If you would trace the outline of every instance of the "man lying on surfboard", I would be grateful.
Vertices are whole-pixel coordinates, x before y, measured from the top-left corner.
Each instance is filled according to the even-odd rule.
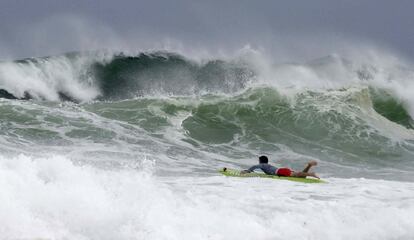
[[[242,174],[253,172],[256,169],[260,169],[265,173],[269,175],[274,175],[286,177],[293,177],[304,178],[308,176],[314,177],[319,179],[319,177],[313,172],[309,172],[310,168],[317,165],[317,161],[310,161],[305,168],[300,172],[295,172],[288,168],[277,168],[269,164],[268,165],[268,160],[267,156],[260,156],[259,159],[259,164],[253,166],[246,170],[241,171]]]

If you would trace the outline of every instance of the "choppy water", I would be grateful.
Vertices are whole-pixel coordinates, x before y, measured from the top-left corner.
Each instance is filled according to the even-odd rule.
[[[301,64],[259,64],[256,58],[243,57],[224,60],[219,59],[195,61],[176,54],[159,52],[134,55],[91,52],[0,63],[0,152],[0,234],[5,239],[24,238],[77,239],[344,239],[414,239],[414,211],[414,130],[413,70],[406,66],[381,62],[357,63],[335,55]],[[258,155],[269,154],[272,164],[300,169],[311,159],[317,159],[320,165],[315,169],[329,184],[313,185],[263,179],[237,179],[220,176],[216,171],[221,167],[245,168],[255,163]]]

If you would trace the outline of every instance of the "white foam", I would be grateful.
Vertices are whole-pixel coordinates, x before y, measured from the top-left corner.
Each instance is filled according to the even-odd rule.
[[[264,179],[248,179],[228,178],[214,174],[210,177],[181,177],[167,178],[152,176],[151,171],[128,169],[113,171],[101,170],[88,166],[76,166],[68,159],[61,156],[54,156],[47,158],[35,158],[22,155],[14,158],[0,158],[0,236],[4,239],[33,239],[37,238],[48,239],[287,239],[414,239],[414,222],[412,218],[414,211],[414,183],[380,181],[360,179],[328,179],[329,184],[305,184]]]
[[[388,52],[365,48],[357,52],[355,50],[343,55],[334,54],[307,62],[280,64],[275,64],[273,59],[262,52],[253,50],[247,51],[241,58],[253,65],[259,74],[258,81],[251,83],[254,85],[263,84],[275,87],[282,93],[288,96],[293,96],[298,93],[308,90],[317,91],[321,91],[359,86],[368,86],[385,89],[392,93],[396,99],[400,100],[406,107],[412,117],[414,116],[414,98],[412,92],[414,88],[414,68],[412,63],[406,59]],[[361,74],[365,76],[361,78]]]
[[[84,101],[89,101],[96,98],[100,94],[100,90],[95,82],[93,77],[88,72],[89,66],[92,62],[98,60],[103,61],[111,57],[102,53],[95,56],[85,55],[80,55],[71,59],[65,56],[61,56],[45,58],[38,58],[34,61],[29,61],[25,63],[11,62],[0,63],[0,88],[6,90],[15,96],[21,98],[25,97],[25,93],[29,93],[33,98],[50,100],[54,101],[59,100],[59,92],[65,93],[77,100]]]

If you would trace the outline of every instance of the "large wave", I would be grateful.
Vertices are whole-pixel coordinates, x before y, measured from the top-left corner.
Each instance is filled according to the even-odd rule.
[[[113,55],[98,52],[93,53],[73,53],[52,57],[26,59],[13,62],[0,63],[0,97],[10,98],[27,99],[87,101],[96,99],[103,100],[118,100],[154,94],[173,95],[188,95],[219,92],[226,93],[235,92],[246,87],[246,83],[254,77],[255,73],[244,63],[240,61],[232,61],[214,60],[197,63],[179,55],[165,52],[143,53],[136,56],[129,56],[121,53]]]
[[[69,53],[59,56],[33,58],[0,63],[0,97],[12,99],[32,99],[54,101],[66,101],[85,102],[93,100],[123,100],[137,97],[188,96],[201,96],[207,94],[235,94],[250,88],[264,85],[274,87],[282,94],[288,94],[292,91],[296,94],[301,94],[309,90],[319,92],[344,89],[356,86],[369,87],[374,109],[388,119],[409,128],[413,127],[414,100],[409,92],[403,87],[411,82],[414,72],[406,67],[389,63],[356,63],[335,55],[318,59],[302,64],[272,64],[258,60],[257,56],[248,55],[226,60],[217,59],[200,61],[191,60],[179,54],[164,52],[141,53],[137,55],[119,53],[115,54],[102,51],[98,52]]]

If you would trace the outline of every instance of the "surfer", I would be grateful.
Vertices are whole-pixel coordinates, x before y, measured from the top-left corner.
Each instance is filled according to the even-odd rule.
[[[313,160],[313,161],[308,162],[307,166],[300,172],[295,172],[288,168],[277,168],[269,164],[268,165],[268,160],[267,156],[260,156],[259,159],[259,164],[253,166],[246,170],[242,170],[241,173],[244,174],[252,172],[256,169],[260,169],[265,173],[269,175],[274,175],[286,177],[293,177],[304,178],[308,176],[314,177],[319,179],[319,177],[313,172],[309,172],[310,168],[317,165],[317,162]]]

